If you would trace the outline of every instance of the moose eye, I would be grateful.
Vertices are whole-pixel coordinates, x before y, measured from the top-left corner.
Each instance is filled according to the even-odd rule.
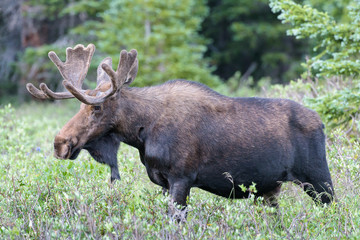
[[[101,110],[101,106],[94,106],[94,111],[100,111]]]

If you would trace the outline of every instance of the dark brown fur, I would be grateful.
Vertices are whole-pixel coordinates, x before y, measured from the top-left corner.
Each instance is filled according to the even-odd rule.
[[[112,180],[120,178],[118,174],[116,155],[121,141],[138,149],[143,163],[151,180],[169,191],[172,198],[177,203],[185,206],[191,187],[197,187],[221,196],[241,198],[248,197],[249,192],[243,192],[238,186],[242,184],[246,186],[256,183],[257,195],[272,200],[279,191],[282,182],[291,181],[305,183],[304,188],[313,199],[327,204],[332,200],[333,192],[332,183],[326,159],[323,126],[318,114],[292,101],[284,99],[244,98],[232,98],[221,95],[201,84],[183,80],[174,80],[158,86],[138,88],[123,87],[118,94],[106,100],[97,109],[93,106],[82,104],[80,110],[63,128],[55,138],[55,155],[60,158],[75,158],[81,149],[87,149],[96,160],[110,165],[112,170]],[[110,85],[102,84],[94,91],[105,91]],[[227,176],[231,176],[231,182]]]

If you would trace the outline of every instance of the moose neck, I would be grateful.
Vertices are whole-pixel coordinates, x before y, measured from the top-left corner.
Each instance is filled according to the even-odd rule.
[[[153,122],[161,114],[161,110],[164,103],[164,99],[160,96],[157,96],[157,91],[153,91],[152,87],[137,88],[135,87],[126,87],[121,90],[118,100],[119,102],[119,108],[117,111],[116,130],[123,140],[122,141],[128,144],[137,148],[143,148],[143,142],[141,138],[141,132],[149,127]]]

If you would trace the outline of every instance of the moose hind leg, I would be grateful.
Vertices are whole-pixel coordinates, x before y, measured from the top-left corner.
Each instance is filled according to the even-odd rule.
[[[116,180],[120,180],[120,176],[118,168],[117,161],[116,164],[108,165],[110,166],[111,174],[111,183],[112,183]]]
[[[325,138],[323,133],[321,129],[321,133],[314,133],[313,140],[308,144],[312,146],[309,149],[307,160],[304,159],[302,160],[308,163],[304,169],[303,179],[299,178],[306,193],[314,200],[316,204],[327,204],[331,203],[334,199],[334,190],[329,169],[326,158],[325,143]]]
[[[278,208],[278,203],[277,198],[280,192],[282,183],[279,183],[277,187],[272,190],[267,192],[263,194],[262,193],[263,200],[263,204],[267,205],[268,206]],[[256,199],[255,200],[256,202]]]
[[[330,178],[326,181],[322,180],[316,180],[309,181],[305,183],[302,183],[304,190],[315,202],[315,203],[320,204],[331,203],[334,199],[334,193],[333,186]]]
[[[325,159],[319,163],[322,163],[314,167],[303,176],[305,177],[303,180],[299,179],[302,183],[301,184],[305,192],[313,199],[316,204],[327,204],[331,203],[334,199],[334,190],[329,169],[328,168],[325,158],[322,159]]]

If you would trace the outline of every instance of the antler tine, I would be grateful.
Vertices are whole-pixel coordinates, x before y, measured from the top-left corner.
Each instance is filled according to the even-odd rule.
[[[115,73],[108,65],[102,63],[102,67],[107,74],[109,75],[114,87],[114,88],[119,89],[123,84],[127,82],[128,78],[129,73],[130,74],[134,77],[136,76],[137,70],[137,51],[133,48],[129,53],[124,50],[121,51],[119,64],[117,69]]]
[[[74,97],[71,93],[67,92],[60,92],[56,93],[49,89],[45,83],[41,83],[40,86],[39,86],[43,93],[44,93],[51,99],[57,100],[66,99],[74,98]]]
[[[101,103],[111,96],[115,94],[128,79],[134,79],[137,73],[138,63],[137,58],[137,51],[132,49],[129,53],[125,50],[122,50],[120,54],[120,59],[118,67],[116,72],[113,70],[111,65],[112,63],[109,58],[104,59],[100,65],[103,70],[109,77],[101,76],[102,73],[98,67],[98,84],[103,81],[108,81],[110,77],[111,87],[107,91],[98,93],[98,96],[91,96],[87,95],[84,91],[79,91],[79,89],[75,87],[68,81],[64,80],[63,83],[66,88],[78,99],[82,102],[89,105],[96,105]]]
[[[45,83],[41,83],[40,85],[40,89],[42,90],[37,89],[32,83],[27,83],[26,86],[27,90],[35,97],[44,100],[49,100],[47,99],[56,100],[67,99],[74,98],[74,97],[71,93],[67,92],[54,93],[54,92],[49,89]]]
[[[123,84],[128,80],[128,76],[130,72],[134,73],[132,68],[136,61],[136,65],[134,71],[135,69],[137,74],[137,51],[134,49],[132,49],[127,55],[127,56],[126,60],[122,59],[120,59],[117,71],[119,84],[120,83]],[[124,60],[124,64],[123,62]]]
[[[63,78],[71,82],[74,87],[81,88],[84,79],[87,73],[88,69],[90,65],[91,59],[95,50],[95,46],[93,44],[89,44],[86,48],[82,44],[76,45],[74,49],[70,48],[66,48],[66,61],[64,62],[61,61],[55,52],[50,51],[48,55],[52,62],[55,64]],[[67,99],[76,97],[69,92],[60,92],[56,93],[50,90],[45,83],[40,83],[40,90],[36,88],[33,84],[29,83],[26,87],[29,92],[34,96],[41,99]]]
[[[70,92],[79,100],[84,103],[88,105],[95,105],[100,104],[105,101],[108,97],[112,96],[115,92],[113,87],[104,92],[102,92],[96,96],[90,96],[86,94],[85,93],[84,91],[80,91],[70,83],[64,79],[63,84],[68,90]]]
[[[125,83],[129,84],[130,83],[135,79],[138,71],[138,59],[136,59],[131,68],[130,73],[129,71],[127,79]]]
[[[50,98],[45,94],[45,93],[38,89],[31,83],[27,83],[26,86],[27,89],[29,93],[31,93],[34,97],[45,100]]]
[[[102,60],[102,61],[99,65],[97,69],[97,85],[101,85],[104,82],[109,82],[111,81],[108,74],[103,70],[102,65],[103,64],[109,65],[111,68],[112,64],[112,59],[110,57],[106,57],[106,58]]]
[[[111,81],[112,83],[111,87],[106,91],[100,93],[96,96],[92,96],[88,95],[82,90],[80,90],[72,85],[69,81],[64,80],[63,83],[67,90],[73,94],[77,99],[86,104],[91,105],[96,105],[102,103],[107,98],[114,94],[116,90],[117,89],[112,86],[116,86],[112,80],[103,70],[101,65],[106,65],[107,67],[111,69],[112,64],[112,60],[110,57],[106,57],[100,64],[97,70],[98,77],[97,82],[98,87],[103,82]]]
[[[108,74],[110,78],[112,83],[112,87],[115,89],[118,89],[120,85],[119,81],[120,73],[119,69],[121,69],[121,66],[127,61],[128,55],[127,51],[126,50],[122,50],[120,53],[120,58],[117,70],[116,73],[108,64],[104,64],[104,62],[101,66],[104,71]]]
[[[110,77],[111,83],[112,83],[110,88],[106,91],[101,93],[96,96],[91,96],[87,95],[83,92],[76,88],[67,81],[65,80],[64,79],[63,84],[67,89],[70,92],[79,100],[84,103],[90,105],[95,105],[100,104],[106,100],[104,99],[106,99],[116,93],[117,87],[116,89],[117,83],[113,80],[115,79]],[[109,61],[109,58],[107,58],[102,61],[101,66],[104,69],[104,65],[112,71],[113,71],[111,67],[112,61]],[[99,85],[101,81],[108,81],[109,77],[101,76],[101,72],[98,77],[99,77],[99,80],[98,85]],[[98,67],[98,72],[99,74],[100,70]]]

